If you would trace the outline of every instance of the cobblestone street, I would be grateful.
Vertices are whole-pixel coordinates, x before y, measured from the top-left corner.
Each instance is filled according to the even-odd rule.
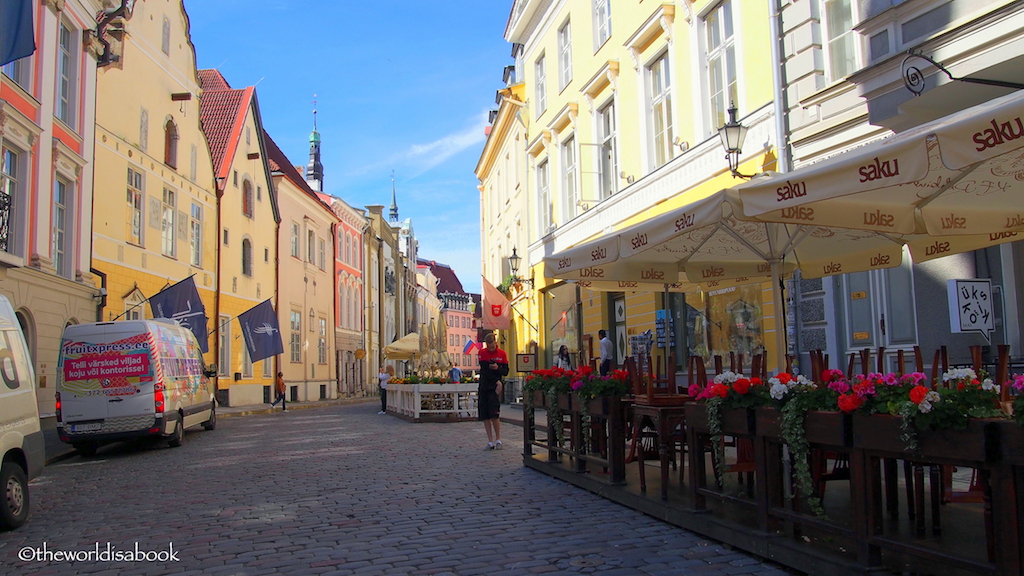
[[[505,450],[485,451],[486,436],[478,423],[416,424],[377,414],[378,404],[368,403],[220,419],[216,431],[188,430],[182,448],[117,444],[102,448],[93,460],[75,456],[49,467],[32,485],[32,518],[19,531],[0,534],[0,572],[7,574],[209,574],[213,575],[306,574],[482,574],[593,573],[609,575],[744,574],[784,576],[784,570],[522,467],[521,427],[504,425]],[[99,550],[132,551],[168,551],[171,544],[179,561],[121,563],[91,559],[76,561],[39,558],[41,550],[75,552]]]

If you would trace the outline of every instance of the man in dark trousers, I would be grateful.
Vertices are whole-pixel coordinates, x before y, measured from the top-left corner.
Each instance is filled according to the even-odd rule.
[[[508,359],[506,353],[498,348],[495,335],[491,333],[485,337],[486,347],[479,353],[480,369],[480,374],[478,394],[478,420],[483,420],[488,439],[487,450],[502,449],[499,414],[500,406],[500,394],[502,390],[502,383],[501,378],[509,373]]]

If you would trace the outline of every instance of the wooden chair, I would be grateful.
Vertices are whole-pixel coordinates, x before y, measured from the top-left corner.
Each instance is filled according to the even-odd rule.
[[[755,463],[753,442],[749,439],[737,438],[730,442],[725,442],[725,446],[734,446],[736,450],[736,461],[723,467],[723,473],[740,473],[739,480],[741,484],[746,480],[747,493],[748,497],[753,497]],[[763,354],[756,354],[751,357],[751,376],[763,377],[765,364]],[[743,362],[742,355],[735,355],[730,352],[730,370],[739,374],[743,374]],[[715,355],[714,359],[716,374],[723,374],[723,357]],[[762,374],[753,374],[758,371]]]

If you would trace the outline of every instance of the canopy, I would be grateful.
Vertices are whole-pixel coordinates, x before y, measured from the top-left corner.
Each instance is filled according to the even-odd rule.
[[[420,335],[414,332],[407,335],[385,347],[384,353],[386,359],[397,360],[410,360],[419,358],[421,354],[420,345]]]

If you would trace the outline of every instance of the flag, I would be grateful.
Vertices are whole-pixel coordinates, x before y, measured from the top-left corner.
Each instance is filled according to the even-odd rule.
[[[471,349],[475,347],[475,342],[471,339],[469,339],[466,343],[464,347],[463,354],[469,354]]]
[[[507,330],[510,328],[511,306],[510,301],[495,288],[486,278],[482,278],[483,292],[482,328],[486,330]]]
[[[0,0],[0,66],[30,55],[35,52],[32,0]]]
[[[269,299],[238,316],[244,338],[249,355],[250,361],[255,362],[279,354],[283,353],[284,349],[276,313]]]
[[[194,333],[199,343],[201,351],[205,353],[209,351],[207,325],[208,319],[205,313],[205,309],[194,282],[194,277],[191,276],[165,289],[148,299],[154,318],[167,318],[175,320]]]

